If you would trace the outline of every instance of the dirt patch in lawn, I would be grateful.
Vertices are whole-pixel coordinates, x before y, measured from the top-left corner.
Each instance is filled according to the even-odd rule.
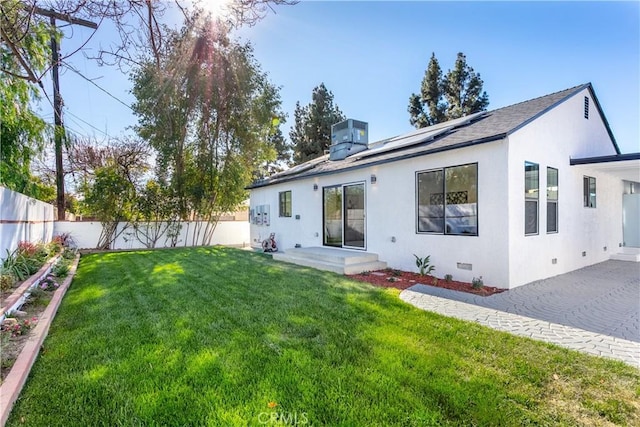
[[[414,285],[419,284],[438,287],[458,291],[465,292],[481,296],[488,296],[505,291],[504,289],[488,286],[473,287],[471,283],[463,282],[452,280],[449,281],[428,275],[422,276],[416,273],[401,271],[402,270],[386,269],[353,275],[349,275],[349,277],[359,281],[367,282],[375,286],[384,287],[389,287],[404,290]]]

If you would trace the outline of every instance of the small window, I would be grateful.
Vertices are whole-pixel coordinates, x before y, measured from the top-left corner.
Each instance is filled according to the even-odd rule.
[[[539,165],[535,163],[525,162],[525,235],[533,235],[538,234],[538,210],[539,188]]]
[[[291,191],[285,191],[279,193],[279,217],[292,217],[292,202]]]
[[[589,119],[589,99],[586,95],[584,98],[584,117],[585,119]]]
[[[548,167],[547,168],[547,233],[558,233],[558,170],[554,168]]]
[[[584,176],[583,179],[583,193],[584,207],[596,208],[596,178],[592,177]]]

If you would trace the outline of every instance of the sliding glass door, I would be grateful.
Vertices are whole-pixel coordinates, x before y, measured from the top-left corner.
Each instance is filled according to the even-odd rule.
[[[342,217],[342,186],[335,186],[333,187],[327,187],[323,188],[324,223],[324,245],[341,247],[342,245],[343,222]]]
[[[365,248],[365,196],[364,183],[342,185],[323,188],[323,206],[324,230],[323,243],[327,246],[341,247],[361,249]]]
[[[352,185],[346,185],[343,187],[344,197],[344,233],[343,246],[357,248],[361,249],[365,247],[365,211],[364,188],[364,184],[356,184]]]

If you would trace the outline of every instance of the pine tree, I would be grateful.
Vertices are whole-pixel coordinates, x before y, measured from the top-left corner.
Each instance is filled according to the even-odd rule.
[[[487,93],[482,90],[483,82],[479,74],[475,73],[474,69],[467,64],[466,57],[463,53],[458,53],[454,68],[448,72],[443,81],[444,95],[447,101],[447,110],[446,115],[448,120],[457,118],[477,112],[485,110],[489,103]]]
[[[323,155],[325,150],[328,150],[331,142],[331,126],[336,123],[345,120],[345,116],[334,102],[334,96],[332,92],[327,89],[323,82],[314,89],[312,95],[312,102],[306,106],[302,106],[297,101],[294,116],[294,125],[291,130],[289,135],[292,143],[294,154],[294,163],[299,164]]]
[[[443,77],[441,68],[433,52],[422,82],[420,94],[412,94],[409,99],[408,111],[410,115],[410,123],[417,128],[421,128],[464,116],[477,112],[486,110],[489,103],[487,93],[482,90],[483,82],[479,75],[466,63],[466,56],[462,53],[458,53],[454,68]]]

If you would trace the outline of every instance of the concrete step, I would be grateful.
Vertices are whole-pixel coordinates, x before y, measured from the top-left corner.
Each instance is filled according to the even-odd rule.
[[[636,247],[624,246],[622,248],[622,253],[627,254],[635,254],[640,255],[640,248]]]
[[[285,250],[286,254],[296,257],[312,259],[327,262],[343,265],[358,264],[378,261],[378,254],[355,250],[342,249],[322,247],[310,247],[308,248],[289,248]]]
[[[640,253],[619,253],[615,254],[611,254],[610,258],[612,260],[628,261],[635,262],[640,262]]]
[[[355,251],[326,248],[294,248],[292,249],[287,249],[286,252],[277,252],[272,254],[274,260],[281,261],[314,268],[321,270],[334,272],[340,274],[357,274],[367,271],[371,271],[383,269],[387,267],[386,263],[378,260],[377,254]]]

